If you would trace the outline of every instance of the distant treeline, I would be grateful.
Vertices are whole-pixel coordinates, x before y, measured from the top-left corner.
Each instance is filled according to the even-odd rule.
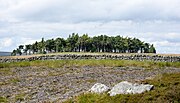
[[[43,37],[41,41],[38,42],[37,40],[35,43],[26,45],[19,45],[19,47],[17,49],[13,50],[12,55],[20,55],[24,54],[28,55],[33,54],[42,54],[56,52],[105,52],[124,53],[139,53],[137,52],[144,53],[156,53],[156,51],[153,45],[153,44],[146,43],[136,38],[125,37],[119,36],[120,35],[114,37],[114,36],[101,35],[99,36],[89,37],[88,34],[84,34],[81,36],[79,36],[79,34],[72,33],[67,39],[62,38],[50,39],[49,39],[45,41]]]

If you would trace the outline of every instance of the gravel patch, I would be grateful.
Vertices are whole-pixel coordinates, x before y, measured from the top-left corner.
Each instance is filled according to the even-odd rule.
[[[171,73],[180,72],[180,68],[168,68],[158,69],[160,68],[154,69],[148,69],[136,67],[95,67],[88,66],[84,67],[67,67],[59,68],[37,67],[25,67],[11,68],[6,70],[0,71],[0,97],[6,97],[9,101],[10,102],[14,103],[14,102],[18,103],[25,102],[31,103],[38,102],[61,102],[65,100],[81,93],[87,91],[96,83],[101,83],[107,85],[108,87],[112,87],[116,84],[122,81],[136,82],[155,77],[156,75],[160,75],[164,73]],[[7,68],[2,68],[5,69]]]

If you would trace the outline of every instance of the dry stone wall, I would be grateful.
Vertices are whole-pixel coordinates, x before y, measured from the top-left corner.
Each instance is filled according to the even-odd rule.
[[[70,59],[68,60],[83,59],[107,59],[124,60],[130,60],[145,61],[145,60],[154,61],[171,62],[180,62],[180,56],[169,56],[153,55],[138,54],[136,55],[118,55],[112,54],[114,55],[107,54],[109,55],[105,54],[107,55],[103,54],[103,55],[98,54],[100,55],[96,55],[88,54],[90,55],[78,54],[65,54],[63,55],[51,55],[41,56],[37,56],[26,58],[19,58],[15,59],[13,58],[0,58],[0,62],[2,63],[7,62],[15,62],[26,61],[43,60],[66,60]]]

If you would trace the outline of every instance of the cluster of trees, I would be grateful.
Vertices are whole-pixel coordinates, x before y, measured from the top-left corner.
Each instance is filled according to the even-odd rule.
[[[120,35],[114,37],[112,36],[103,35],[91,37],[88,36],[88,34],[84,34],[81,36],[77,35],[79,34],[72,33],[67,39],[62,38],[50,39],[45,41],[44,38],[39,42],[36,41],[35,43],[26,45],[20,45],[17,49],[13,50],[12,55],[20,55],[24,54],[28,55],[33,54],[42,54],[56,52],[105,52],[124,53],[139,53],[137,52],[144,53],[156,53],[156,51],[153,45],[154,44],[151,44],[143,42],[136,38],[125,37],[119,36]]]

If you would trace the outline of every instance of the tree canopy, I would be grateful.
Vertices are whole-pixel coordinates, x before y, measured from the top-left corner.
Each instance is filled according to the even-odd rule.
[[[81,36],[77,33],[73,33],[66,39],[63,38],[49,39],[45,41],[43,37],[41,41],[38,42],[37,40],[35,43],[26,45],[22,45],[18,46],[18,48],[12,51],[12,55],[20,55],[24,54],[28,55],[33,54],[41,54],[57,52],[104,52],[123,53],[156,53],[156,50],[153,44],[146,43],[136,38],[125,37],[119,36],[121,35],[116,36],[98,35],[100,36],[89,37],[88,34],[84,34]]]

